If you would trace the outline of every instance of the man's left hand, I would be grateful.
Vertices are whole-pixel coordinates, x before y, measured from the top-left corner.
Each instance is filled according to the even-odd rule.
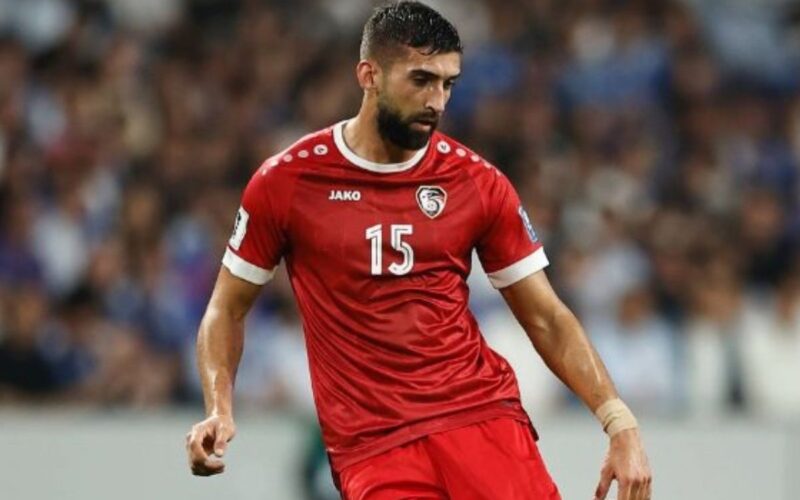
[[[604,500],[610,488],[611,482],[616,479],[618,486],[618,495],[617,500],[651,500],[651,491],[652,475],[647,456],[644,449],[638,429],[628,429],[615,434],[611,439],[608,453],[605,459],[601,474],[601,478],[595,493],[595,500]]]

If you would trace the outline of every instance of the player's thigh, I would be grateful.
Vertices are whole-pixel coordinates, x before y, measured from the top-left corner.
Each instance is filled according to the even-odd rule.
[[[470,499],[539,500],[560,500],[559,492],[548,471],[540,454],[530,424],[509,418],[499,418],[443,433],[430,436],[429,451],[443,477],[449,496],[454,500]]]
[[[342,470],[339,475],[341,492],[345,500],[388,500],[411,499],[447,499],[444,487],[423,445],[423,439],[393,449],[380,455],[361,461]]]

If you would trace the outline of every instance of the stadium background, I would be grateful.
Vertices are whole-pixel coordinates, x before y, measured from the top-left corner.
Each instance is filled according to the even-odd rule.
[[[373,3],[367,0],[226,1],[222,0],[0,0],[0,448],[0,487],[13,498],[299,498],[304,489],[323,499],[327,476],[314,440],[315,424],[300,326],[285,275],[268,286],[249,320],[246,350],[236,387],[240,434],[231,450],[229,473],[213,480],[191,479],[182,454],[183,433],[203,414],[193,355],[194,338],[247,177],[262,161],[302,135],[355,113],[361,97],[353,73],[361,27]],[[602,355],[623,397],[641,418],[654,469],[656,499],[794,499],[800,485],[790,472],[800,470],[800,213],[800,5],[782,0],[447,0],[431,1],[458,26],[466,46],[462,77],[449,105],[442,128],[498,165],[514,181],[553,262],[548,273],[563,298],[574,308]],[[589,415],[545,369],[477,265],[472,280],[473,305],[489,341],[517,367],[524,399],[543,437],[541,445],[567,500],[592,494],[605,442]]]

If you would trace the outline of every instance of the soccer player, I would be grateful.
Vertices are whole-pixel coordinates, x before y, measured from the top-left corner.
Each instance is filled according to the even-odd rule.
[[[619,500],[649,500],[651,476],[635,418],[617,395],[606,370],[575,317],[556,296],[542,270],[549,262],[513,187],[500,171],[473,151],[435,130],[460,72],[462,46],[456,29],[435,11],[418,2],[401,2],[377,9],[365,25],[356,77],[364,93],[358,116],[309,135],[262,164],[246,187],[214,290],[200,327],[196,346],[208,418],[193,426],[186,439],[192,473],[209,476],[225,470],[221,458],[235,433],[232,403],[234,380],[243,345],[243,320],[261,289],[284,259],[303,320],[316,407],[335,481],[344,498],[356,500],[419,498],[551,500],[561,498],[538,452],[535,432],[521,404],[515,375],[507,362],[487,346],[468,307],[467,283],[473,250],[550,369],[598,416],[611,441],[595,497],[604,499],[613,479],[619,483]]]

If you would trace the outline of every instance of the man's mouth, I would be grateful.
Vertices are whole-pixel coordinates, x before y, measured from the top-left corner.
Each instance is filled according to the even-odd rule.
[[[432,127],[436,126],[437,122],[437,120],[425,119],[418,119],[413,122],[423,125],[427,126]]]

